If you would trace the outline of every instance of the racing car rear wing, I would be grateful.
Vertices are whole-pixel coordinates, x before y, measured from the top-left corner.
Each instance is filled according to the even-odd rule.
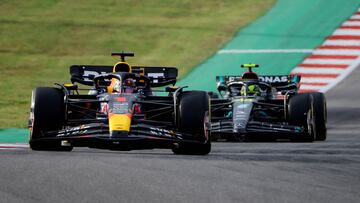
[[[274,86],[278,86],[285,85],[292,83],[299,83],[301,78],[301,76],[299,75],[260,75],[259,77],[259,81],[268,83]],[[240,76],[216,76],[216,82],[224,83],[226,84],[232,82],[237,82],[242,81],[242,77]]]
[[[299,75],[261,75],[260,77],[259,75],[259,80],[263,82],[269,83],[271,85],[275,87],[288,85],[291,84],[297,84],[300,82],[301,78],[301,76]]]
[[[298,87],[301,79],[301,75],[260,75],[259,77],[259,81],[267,83],[274,87],[278,89],[281,89],[286,86],[291,85]],[[242,77],[240,76],[217,76],[216,79],[217,84],[218,88],[221,85],[226,85],[231,82],[238,82],[242,81]]]
[[[175,85],[177,76],[178,76],[178,72],[177,68],[173,67],[152,67],[136,66],[132,66],[132,73],[135,73],[146,76],[150,79],[151,85],[153,87],[159,87],[169,85]],[[95,76],[102,74],[108,73],[112,73],[113,69],[113,66],[107,66],[85,65],[72,65],[70,68],[71,82],[74,83],[76,82],[85,85],[90,86],[94,85],[93,80]]]

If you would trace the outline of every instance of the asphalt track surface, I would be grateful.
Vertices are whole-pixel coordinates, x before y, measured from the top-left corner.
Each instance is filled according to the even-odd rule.
[[[346,80],[327,93],[329,115],[328,128],[328,139],[324,142],[305,143],[273,142],[241,143],[214,143],[212,153],[207,156],[191,156],[173,155],[170,150],[155,150],[120,152],[80,148],[70,152],[37,152],[26,149],[0,150],[0,202],[186,202],[342,202],[360,202],[360,196],[360,69],[358,68]]]

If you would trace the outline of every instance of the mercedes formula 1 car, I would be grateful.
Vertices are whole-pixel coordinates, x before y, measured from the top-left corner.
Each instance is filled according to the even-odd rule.
[[[156,148],[170,148],[176,154],[193,154],[204,155],[209,153],[211,149],[210,132],[210,102],[208,94],[203,91],[185,91],[183,87],[175,87],[177,69],[173,67],[154,67],[132,66],[125,61],[125,57],[135,55],[131,53],[111,53],[115,56],[120,57],[121,61],[112,66],[102,66],[74,65],[70,67],[71,84],[56,84],[58,87],[38,87],[33,90],[32,94],[31,111],[29,120],[30,136],[29,146],[34,150],[46,150],[69,151],[76,147],[85,147],[118,150],[151,149]],[[168,86],[160,93],[166,96],[156,96],[154,87],[163,87]],[[84,87],[90,86],[90,88],[79,88]]]
[[[221,138],[229,140],[237,140],[268,139],[289,139],[293,141],[303,141],[326,140],[326,125],[327,117],[326,100],[324,94],[319,92],[303,93],[298,92],[301,76],[295,75],[259,76],[251,70],[259,65],[255,64],[245,64],[241,66],[250,69],[241,76],[216,76],[217,88],[222,98],[216,98],[216,94],[212,94],[211,104],[212,124],[212,135],[214,140]]]

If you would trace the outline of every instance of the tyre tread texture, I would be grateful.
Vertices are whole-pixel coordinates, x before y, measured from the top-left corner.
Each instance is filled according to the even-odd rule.
[[[290,97],[288,104],[288,115],[289,123],[293,125],[299,125],[307,128],[307,116],[310,111],[309,110],[313,111],[312,108],[312,98],[310,94],[306,93],[300,93]],[[293,141],[311,141],[315,140],[313,135],[309,135],[307,136],[292,138]]]
[[[206,112],[209,112],[209,97],[207,93],[203,91],[188,91],[182,93],[179,97],[178,125],[179,131],[185,133],[193,134],[195,136],[199,138],[199,136],[205,137],[204,128],[204,117]],[[202,144],[196,143],[178,143],[178,148],[173,148],[173,152],[176,154],[206,155],[211,151],[211,141],[210,137],[206,142]]]
[[[316,140],[321,141],[322,141],[326,140],[327,134],[327,110],[326,99],[324,94],[320,92],[314,92],[310,94],[313,96],[314,102],[315,123],[316,127]]]
[[[31,149],[36,150],[66,151],[70,151],[73,147],[64,147],[60,145],[60,142],[54,142],[54,143],[38,141],[35,139],[43,137],[43,132],[58,130],[62,129],[65,120],[64,103],[64,94],[61,89],[56,88],[52,87],[38,87],[33,90],[34,98],[34,106],[32,110],[33,111],[34,119],[29,143]]]

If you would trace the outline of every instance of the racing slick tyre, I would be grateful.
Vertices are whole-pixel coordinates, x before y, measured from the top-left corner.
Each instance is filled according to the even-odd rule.
[[[315,123],[316,129],[316,136],[315,140],[322,141],[326,140],[327,134],[327,112],[326,99],[323,93],[319,92],[315,92],[311,93],[308,93],[312,95],[314,102]]]
[[[308,133],[304,136],[300,137],[292,137],[291,140],[294,141],[299,141],[312,142],[315,140],[316,136],[316,129],[315,120],[314,105],[313,99],[311,95],[307,93],[300,93],[290,97],[288,104],[288,116],[289,124],[293,125],[302,126],[306,128]]]
[[[31,107],[30,120],[30,136],[29,145],[32,150],[62,151],[71,151],[73,147],[69,146],[61,146],[61,142],[57,141],[44,141],[38,138],[44,138],[44,133],[50,131],[54,131],[62,129],[65,119],[64,93],[60,89],[51,87],[38,87],[33,90],[32,95]]]
[[[179,97],[178,119],[177,125],[180,132],[194,135],[196,139],[200,140],[204,140],[204,143],[177,143],[172,150],[175,154],[204,155],[208,154],[211,150],[211,141],[209,128],[210,126],[210,116],[209,118],[210,102],[209,97],[207,93],[202,91],[190,91],[186,92],[183,92]]]

